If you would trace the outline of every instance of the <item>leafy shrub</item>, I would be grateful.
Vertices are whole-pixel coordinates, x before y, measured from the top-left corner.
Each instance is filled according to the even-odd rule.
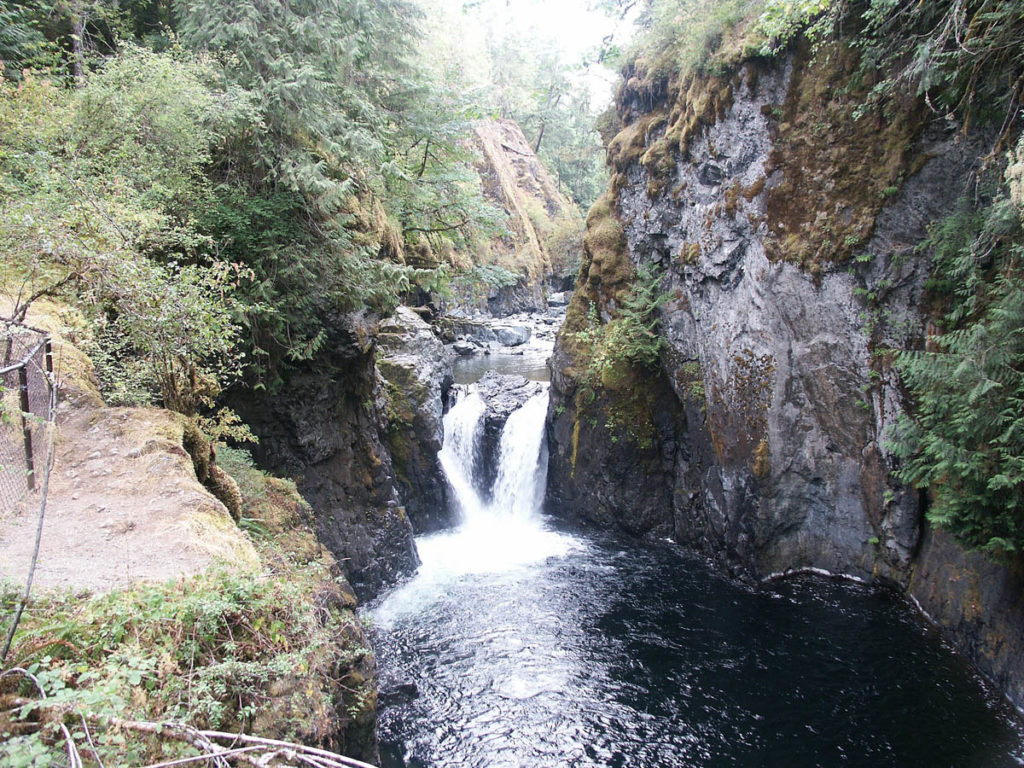
[[[62,287],[74,287],[80,300],[92,309],[101,341],[115,341],[101,358],[106,380],[113,383],[117,398],[147,400],[146,390],[168,408],[190,415],[210,406],[224,384],[240,370],[235,289],[246,274],[239,268],[205,256],[210,244],[189,219],[180,218],[173,209],[203,197],[206,183],[201,171],[219,134],[213,115],[230,121],[227,111],[213,109],[220,96],[202,84],[206,66],[201,59],[189,64],[176,55],[128,49],[72,96],[40,78],[29,78],[17,87],[0,84],[0,114],[10,115],[11,128],[0,156],[0,247],[5,259],[5,282],[20,284],[23,294],[50,293]]]
[[[12,652],[15,664],[35,674],[48,694],[44,704],[25,683],[13,688],[13,677],[0,682],[0,697],[20,694],[33,699],[18,709],[18,720],[32,722],[42,708],[58,707],[70,715],[87,714],[94,723],[104,718],[141,719],[179,722],[202,728],[249,730],[268,708],[287,718],[273,723],[280,737],[316,742],[326,737],[334,724],[343,689],[324,684],[335,677],[344,685],[349,669],[370,651],[357,645],[339,643],[351,615],[337,609],[315,610],[316,570],[305,569],[273,578],[221,573],[158,585],[149,585],[85,600],[74,596],[42,598],[33,608]],[[107,765],[141,764],[159,757],[165,747],[145,740],[128,740],[116,729],[99,728],[93,735],[99,755]],[[27,752],[49,753],[58,734],[51,715],[28,735],[0,743],[0,761],[8,765]],[[312,677],[315,683],[275,693],[274,682],[298,675]],[[281,699],[295,699],[290,706]]]

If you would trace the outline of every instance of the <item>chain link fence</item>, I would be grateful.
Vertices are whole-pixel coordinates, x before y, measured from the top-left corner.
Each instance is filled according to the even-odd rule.
[[[0,319],[0,509],[10,509],[28,492],[36,488],[45,468],[47,452],[47,424],[54,416],[54,390],[50,338],[47,333],[12,321]]]

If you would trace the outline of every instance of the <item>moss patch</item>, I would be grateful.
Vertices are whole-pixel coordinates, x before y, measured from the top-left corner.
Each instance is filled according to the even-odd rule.
[[[915,166],[914,146],[926,118],[921,103],[890,100],[860,117],[856,114],[872,84],[858,81],[859,55],[848,45],[838,43],[824,46],[813,57],[806,45],[798,51],[789,92],[777,129],[778,133],[770,163],[773,171],[781,173],[781,183],[769,189],[766,200],[769,234],[765,248],[770,259],[796,264],[816,275],[829,265],[843,261],[871,237],[876,217],[886,200]]]
[[[773,393],[773,377],[775,370],[775,360],[769,355],[759,355],[749,348],[744,348],[732,356],[729,378],[724,384],[710,383],[708,425],[714,448],[721,464],[745,465],[753,471],[766,471],[769,447],[767,440],[767,416]]]
[[[588,212],[586,233],[584,237],[584,261],[588,265],[585,287],[591,298],[604,308],[610,301],[614,301],[620,292],[626,289],[634,276],[634,269],[628,255],[626,236],[621,222],[617,214],[615,198],[611,193],[605,193]]]

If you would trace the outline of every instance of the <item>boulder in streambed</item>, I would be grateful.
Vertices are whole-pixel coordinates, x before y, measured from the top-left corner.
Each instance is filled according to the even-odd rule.
[[[547,300],[549,307],[562,307],[567,306],[572,296],[572,291],[566,291],[564,292],[552,293],[548,295]]]
[[[529,326],[523,325],[500,325],[492,328],[498,342],[507,347],[514,347],[527,343],[531,337],[532,330]]]

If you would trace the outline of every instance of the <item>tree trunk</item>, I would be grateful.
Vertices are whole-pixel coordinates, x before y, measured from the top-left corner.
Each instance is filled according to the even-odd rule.
[[[534,154],[539,154],[539,152],[545,129],[546,125],[546,120],[542,121],[533,147]]]
[[[81,88],[84,84],[84,40],[86,15],[80,11],[72,10],[72,69],[75,86]]]

